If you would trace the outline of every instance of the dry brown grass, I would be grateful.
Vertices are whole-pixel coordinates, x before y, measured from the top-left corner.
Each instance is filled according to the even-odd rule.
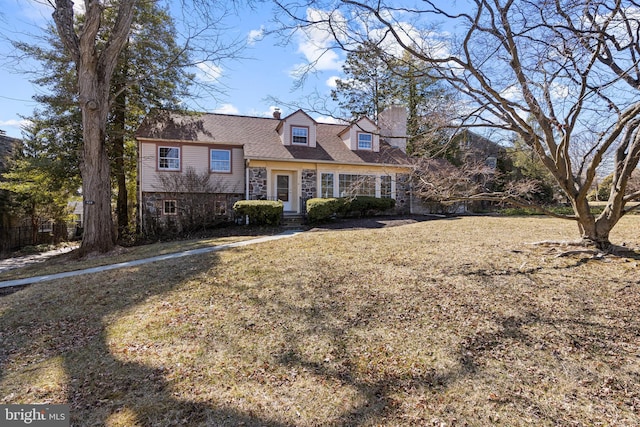
[[[261,234],[248,234],[246,235],[239,235],[188,240],[181,240],[157,243],[131,247],[117,247],[111,253],[103,255],[96,255],[83,259],[77,259],[76,252],[69,252],[55,255],[29,264],[25,267],[0,271],[0,281],[17,279],[39,275],[45,275],[90,268],[173,253],[236,242],[254,238]]]
[[[640,305],[639,254],[595,260],[583,255],[558,258],[554,249],[526,244],[538,240],[571,240],[577,236],[574,224],[546,218],[496,218],[483,217],[432,221],[385,229],[307,233],[290,239],[154,265],[31,286],[0,299],[0,403],[53,402],[70,404],[75,425],[341,426],[416,425],[477,426],[640,425]],[[612,240],[634,246],[640,244],[640,216],[624,218]]]

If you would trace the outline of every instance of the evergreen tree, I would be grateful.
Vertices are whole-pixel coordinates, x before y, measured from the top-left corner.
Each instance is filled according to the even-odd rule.
[[[188,52],[181,50],[175,42],[176,32],[172,19],[166,10],[161,8],[154,2],[138,2],[135,8],[131,34],[120,53],[114,72],[110,89],[112,102],[108,112],[105,142],[111,165],[111,179],[117,191],[116,208],[119,234],[126,233],[129,227],[130,209],[135,199],[136,166],[136,146],[133,133],[145,115],[153,108],[176,108],[180,97],[188,94],[189,83],[193,76],[184,71],[189,64]],[[60,165],[68,170],[65,174],[55,173],[51,176],[80,176],[80,152],[83,141],[81,110],[78,101],[78,81],[76,67],[61,42],[55,27],[49,27],[43,48],[37,45],[16,42],[16,47],[42,63],[44,72],[32,82],[47,88],[49,93],[34,97],[43,107],[35,111],[32,120],[39,131],[33,135],[34,140],[29,144],[28,150],[56,151],[67,160]],[[109,36],[108,32],[100,32],[98,36],[98,44],[106,44]],[[104,17],[106,21],[116,21],[115,11],[106,10]],[[78,16],[77,25],[83,24],[84,16]]]
[[[409,55],[405,52],[401,59],[395,59],[389,63],[392,70],[395,89],[396,102],[407,106],[408,113],[407,122],[407,150],[408,154],[420,157],[444,158],[453,163],[457,155],[457,145],[450,143],[451,139],[450,125],[452,121],[454,101],[454,96],[451,90],[446,88],[441,82],[429,74],[430,68],[425,62]]]
[[[347,78],[336,80],[336,87],[331,93],[333,100],[338,101],[338,105],[350,115],[353,120],[365,116],[377,122],[378,114],[393,102],[396,97],[396,90],[390,69],[381,51],[376,45],[369,43],[360,46],[348,54],[342,69]]]
[[[333,100],[354,119],[366,116],[377,122],[379,113],[388,107],[394,105],[406,106],[408,112],[407,125],[408,142],[407,153],[419,156],[455,158],[455,147],[448,144],[450,137],[446,128],[450,125],[451,115],[448,108],[452,105],[453,95],[428,73],[429,69],[425,63],[407,55],[397,58],[384,52],[380,47],[372,43],[364,43],[348,53],[343,69],[346,78],[336,80],[336,87],[331,93]]]
[[[76,171],[65,166],[70,161],[66,150],[60,150],[56,143],[56,134],[51,127],[46,127],[46,120],[36,120],[25,129],[25,138],[22,146],[18,148],[9,162],[9,171],[2,174],[3,179],[0,183],[0,188],[9,192],[10,208],[14,216],[29,219],[32,232],[32,243],[37,243],[37,234],[40,223],[52,220],[57,224],[65,224],[68,218],[68,201],[80,186],[80,179]],[[56,230],[62,230],[62,234],[66,234],[66,228],[60,227]],[[56,239],[67,237],[63,235],[55,235]]]
[[[136,146],[133,134],[144,117],[153,108],[176,109],[182,97],[188,96],[188,88],[193,76],[185,71],[190,63],[188,53],[183,51],[175,42],[176,31],[168,11],[161,9],[154,3],[141,2],[136,9],[132,26],[132,34],[120,55],[112,83],[113,103],[107,125],[107,142],[112,163],[112,176],[117,189],[116,211],[118,227],[120,234],[127,232],[130,217],[129,210],[130,200],[129,193],[135,199],[136,165]]]

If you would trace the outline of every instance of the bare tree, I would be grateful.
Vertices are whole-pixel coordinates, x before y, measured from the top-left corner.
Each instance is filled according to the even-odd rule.
[[[640,103],[638,93],[640,86],[640,26],[637,1],[629,0],[606,1],[476,0],[465,2],[439,2],[427,0],[418,3],[415,7],[382,1],[343,0],[336,3],[278,3],[297,27],[320,26],[333,35],[336,48],[349,50],[365,41],[389,49],[397,48],[429,65],[432,75],[446,81],[462,95],[467,104],[459,116],[459,125],[465,127],[492,128],[507,135],[515,133],[539,156],[571,203],[574,213],[562,217],[577,221],[583,243],[605,250],[611,249],[609,234],[620,218],[636,206],[628,203],[639,199],[640,193],[627,191],[627,183],[640,158]],[[587,196],[599,170],[609,157],[612,164],[614,182],[603,212],[596,216],[591,211]],[[324,9],[323,13],[305,14],[307,7]],[[447,26],[441,31],[433,27],[432,22],[440,22]],[[576,145],[586,145],[587,150],[575,150]]]

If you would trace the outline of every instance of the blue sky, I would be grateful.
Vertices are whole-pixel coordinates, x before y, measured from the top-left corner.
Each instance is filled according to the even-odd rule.
[[[243,58],[216,64],[208,64],[208,76],[202,75],[202,79],[215,78],[223,92],[219,95],[188,104],[193,108],[202,111],[247,115],[270,115],[275,107],[280,108],[285,115],[293,111],[284,105],[276,105],[270,97],[278,98],[285,102],[304,104],[316,94],[328,98],[335,77],[341,75],[342,54],[333,51],[323,55],[317,63],[316,72],[307,78],[303,87],[295,90],[295,71],[300,65],[316,59],[323,45],[322,34],[318,33],[295,37],[285,46],[280,45],[282,40],[273,35],[261,36],[272,27],[273,10],[270,4],[262,4],[253,9],[240,10],[237,15],[228,17],[226,24],[229,29],[225,34],[230,38],[240,38],[248,42],[248,46],[241,54]],[[22,116],[30,116],[37,104],[32,99],[33,95],[43,90],[28,82],[33,77],[23,71],[38,65],[24,62],[16,64],[11,61],[13,49],[6,37],[28,41],[51,21],[52,8],[40,0],[0,0],[0,33],[0,118],[0,129],[10,136],[21,137],[20,127],[23,122]],[[322,121],[326,120],[320,113],[310,113],[315,118]]]

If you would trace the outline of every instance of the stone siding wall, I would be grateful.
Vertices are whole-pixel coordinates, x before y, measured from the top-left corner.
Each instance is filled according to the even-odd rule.
[[[174,193],[144,192],[142,196],[143,220],[143,232],[150,235],[177,234],[203,229],[234,220],[233,204],[237,201],[245,198],[242,194],[210,193]],[[163,214],[163,205],[165,200],[172,200],[176,202],[176,213],[172,215]]]
[[[402,214],[406,214],[410,213],[411,209],[411,189],[410,174],[396,174],[396,205],[395,209],[398,213]]]
[[[248,184],[249,192],[249,199],[258,199],[267,198],[267,169],[262,167],[253,167],[249,169],[249,180]]]
[[[318,192],[317,189],[317,172],[314,170],[306,169],[302,171],[301,180],[301,198],[306,199],[317,197]]]

